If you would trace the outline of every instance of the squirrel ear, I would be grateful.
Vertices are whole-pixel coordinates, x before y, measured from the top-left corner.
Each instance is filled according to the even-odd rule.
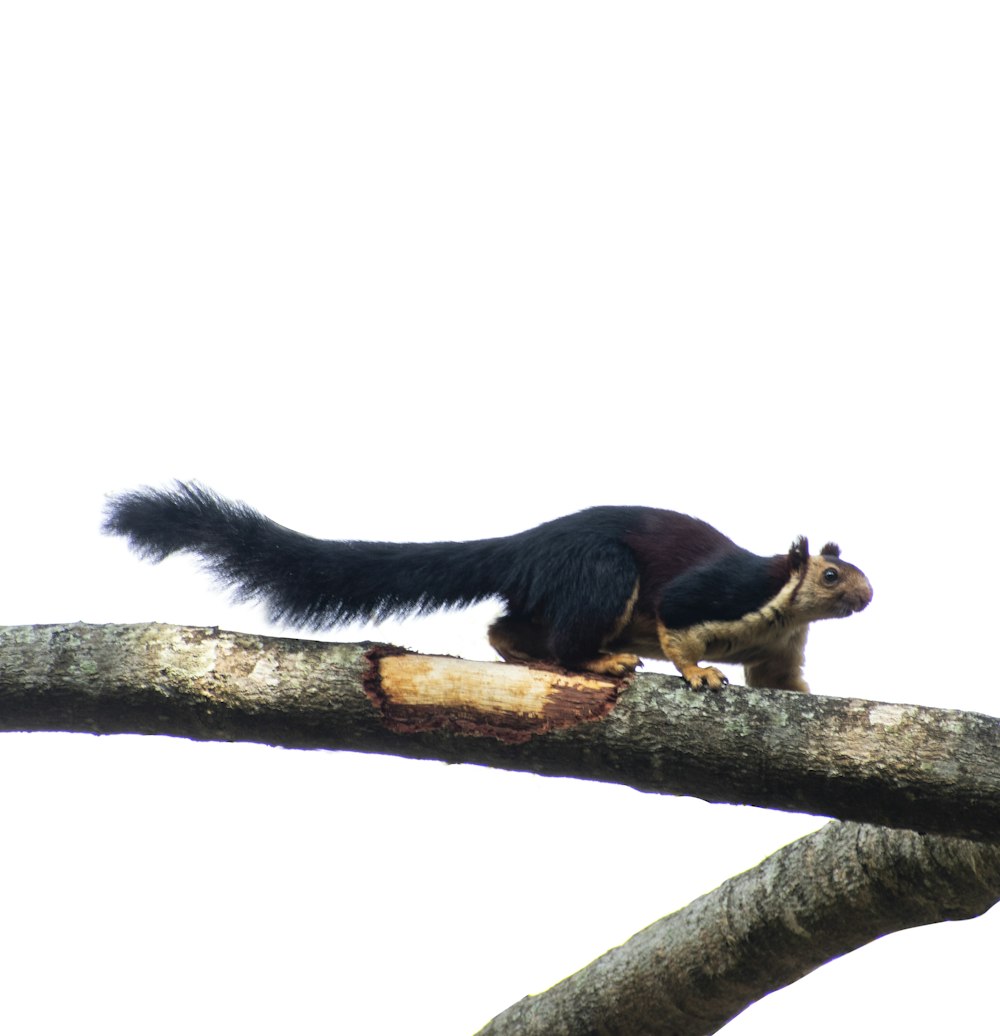
[[[827,542],[821,550],[821,555],[839,558],[840,556],[840,547],[834,542]]]
[[[809,549],[807,537],[801,535],[793,542],[788,555],[790,567],[793,571],[797,570],[807,564],[809,556]]]

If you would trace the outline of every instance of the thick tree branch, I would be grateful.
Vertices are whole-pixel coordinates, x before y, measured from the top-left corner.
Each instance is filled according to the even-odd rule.
[[[73,625],[6,628],[0,635],[0,729],[163,734],[206,740],[245,740],[289,747],[343,749],[458,762],[621,783],[646,791],[690,795],[711,801],[742,803],[930,832],[1000,840],[1000,722],[978,714],[732,687],[721,693],[690,692],[678,678],[642,675],[629,683],[509,665],[417,656],[379,645],[340,645],[163,625],[105,626]]]
[[[978,916],[1000,898],[1000,846],[857,824],[834,823],[785,847],[751,870],[733,878],[681,910],[658,921],[546,992],[517,1002],[488,1024],[478,1036],[571,1036],[578,1033],[701,1036],[715,1032],[753,1002],[807,974],[820,965],[885,934],[938,921]]]
[[[980,842],[855,824],[834,824],[780,851],[759,866],[655,924],[549,991],[514,1005],[482,1030],[491,1033],[711,1033],[758,998],[833,958],[887,932],[950,918],[975,916],[1000,897],[1000,738],[996,719],[966,713],[737,688],[716,694],[691,692],[676,678],[649,675],[627,681],[516,666],[413,655],[382,645],[338,645],[161,625],[77,626],[15,627],[0,631],[0,729],[154,733],[214,740],[244,740],[301,748],[352,749],[618,782],[641,789],[829,815],[928,832],[951,832],[984,839]]]

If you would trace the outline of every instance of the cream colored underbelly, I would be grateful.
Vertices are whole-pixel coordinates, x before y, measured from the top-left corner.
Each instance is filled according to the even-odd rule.
[[[751,664],[786,652],[795,640],[803,636],[802,626],[785,624],[762,612],[754,612],[737,620],[702,623],[674,633],[697,650],[693,652],[702,661]],[[631,652],[641,657],[666,659],[657,634],[656,621],[651,615],[634,617],[610,647],[614,650]]]

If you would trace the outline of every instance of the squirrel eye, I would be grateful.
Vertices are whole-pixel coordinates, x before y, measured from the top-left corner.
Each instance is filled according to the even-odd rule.
[[[822,576],[823,582],[827,585],[832,585],[839,580],[839,573],[837,569],[832,567],[828,567],[823,571]]]

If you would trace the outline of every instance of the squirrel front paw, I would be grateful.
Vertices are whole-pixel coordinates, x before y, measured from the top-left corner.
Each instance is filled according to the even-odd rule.
[[[719,690],[728,684],[728,678],[718,669],[711,666],[704,667],[693,664],[681,667],[681,674],[688,685],[694,690],[708,689],[714,691]]]

